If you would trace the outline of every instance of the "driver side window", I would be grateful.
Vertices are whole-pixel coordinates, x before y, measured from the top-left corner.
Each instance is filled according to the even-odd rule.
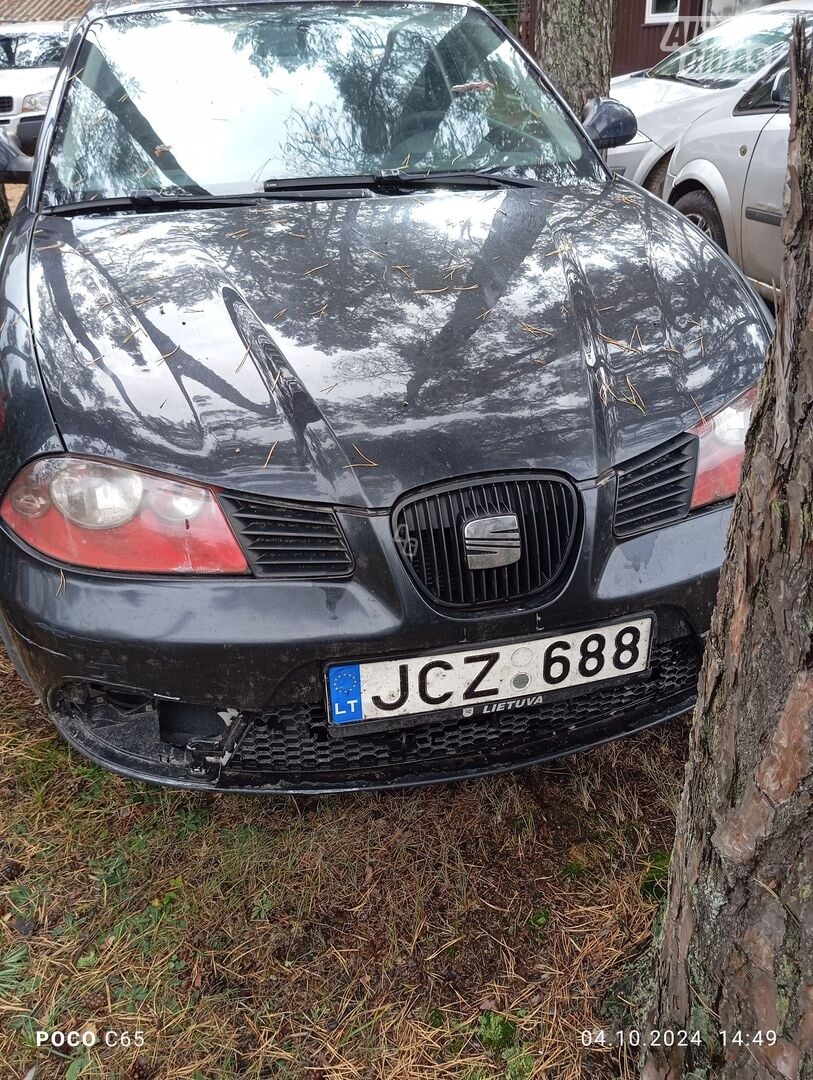
[[[779,109],[788,107],[790,95],[790,77],[789,68],[775,68],[759,81],[741,98],[734,111],[734,115],[755,112],[775,112]]]

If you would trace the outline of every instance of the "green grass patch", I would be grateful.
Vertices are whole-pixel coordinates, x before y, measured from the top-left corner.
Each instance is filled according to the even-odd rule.
[[[481,1014],[477,1028],[477,1032],[480,1042],[486,1050],[503,1050],[513,1045],[516,1038],[517,1030],[516,1022],[500,1014],[490,1011],[486,1011]]]
[[[654,903],[660,903],[666,898],[670,863],[670,853],[662,850],[657,850],[650,853],[641,884],[641,893],[648,900]]]
[[[530,926],[537,930],[543,930],[547,928],[550,922],[551,912],[549,908],[545,907],[541,907],[534,911],[529,918],[528,922]]]

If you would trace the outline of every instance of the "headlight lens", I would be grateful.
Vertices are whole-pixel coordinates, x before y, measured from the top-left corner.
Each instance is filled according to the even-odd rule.
[[[64,563],[101,570],[173,574],[246,574],[249,569],[243,552],[213,491],[206,487],[152,474],[113,463],[62,455],[38,460],[25,467],[13,482],[0,507],[0,519],[32,548]]]
[[[68,521],[87,529],[107,529],[119,527],[132,520],[140,508],[143,491],[143,483],[141,477],[133,471],[101,462],[88,461],[67,466],[56,474],[51,482],[50,491],[54,504]]]
[[[752,387],[691,430],[699,437],[698,461],[691,506],[694,509],[733,497],[738,489],[744,453],[745,440],[756,395],[756,387]]]
[[[160,481],[154,485],[150,493],[150,506],[154,513],[164,521],[178,523],[194,519],[206,506],[206,490],[171,481]]]
[[[50,97],[50,91],[44,91],[42,92],[26,95],[23,99],[21,109],[22,112],[35,112],[39,113],[44,112],[47,108]]]

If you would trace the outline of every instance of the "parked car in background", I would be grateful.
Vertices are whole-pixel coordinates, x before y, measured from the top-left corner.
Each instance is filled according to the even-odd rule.
[[[692,125],[682,137],[670,160],[663,196],[728,253],[742,267],[754,286],[772,302],[779,279],[783,252],[781,225],[787,164],[789,125],[789,70],[784,59],[757,82],[731,109],[730,103],[721,104]]]
[[[813,0],[786,0],[734,16],[697,37],[650,69],[615,78],[611,81],[611,95],[631,107],[638,121],[638,133],[631,143],[609,151],[608,163],[613,170],[658,195],[662,194],[670,157],[676,145],[691,124],[713,111],[718,116],[732,115],[742,99],[765,80],[767,76],[786,56],[793,18],[800,12],[813,11]]]
[[[768,311],[730,260],[669,205],[609,171],[597,150],[634,136],[635,117],[617,101],[592,100],[580,126],[540,70],[479,4],[338,1],[164,5],[158,18],[149,0],[92,8],[72,39],[50,103],[26,195],[9,228],[0,270],[0,372],[4,409],[0,459],[0,637],[67,740],[92,759],[126,774],[173,785],[273,793],[399,786],[505,770],[610,740],[681,713],[693,704],[756,383],[772,328]]]
[[[57,22],[32,22],[28,23],[0,23],[0,130],[17,137],[24,152],[32,154],[54,82],[63,57],[70,30],[70,24]]]

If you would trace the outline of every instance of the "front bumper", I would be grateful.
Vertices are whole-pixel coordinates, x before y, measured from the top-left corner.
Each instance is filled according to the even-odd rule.
[[[646,179],[662,158],[665,151],[657,144],[648,139],[644,141],[636,141],[613,148],[607,152],[607,163],[611,170],[624,178],[640,185],[644,185]]]
[[[399,786],[498,771],[564,754],[663,721],[693,704],[702,645],[714,602],[730,510],[727,506],[692,516],[675,525],[619,543],[597,523],[611,521],[612,484],[582,489],[586,512],[584,541],[569,582],[560,595],[543,605],[525,601],[494,611],[452,615],[435,609],[418,593],[393,546],[387,514],[339,513],[359,566],[353,579],[342,581],[120,577],[63,569],[25,550],[8,534],[0,533],[0,589],[3,637],[16,666],[45,703],[61,732],[86,756],[121,773],[176,786],[254,791],[297,792]],[[394,657],[587,626],[646,610],[655,613],[657,630],[650,673],[567,696],[551,694],[542,708],[466,720],[433,715],[394,731],[334,735],[328,730],[322,671],[326,662]]]

